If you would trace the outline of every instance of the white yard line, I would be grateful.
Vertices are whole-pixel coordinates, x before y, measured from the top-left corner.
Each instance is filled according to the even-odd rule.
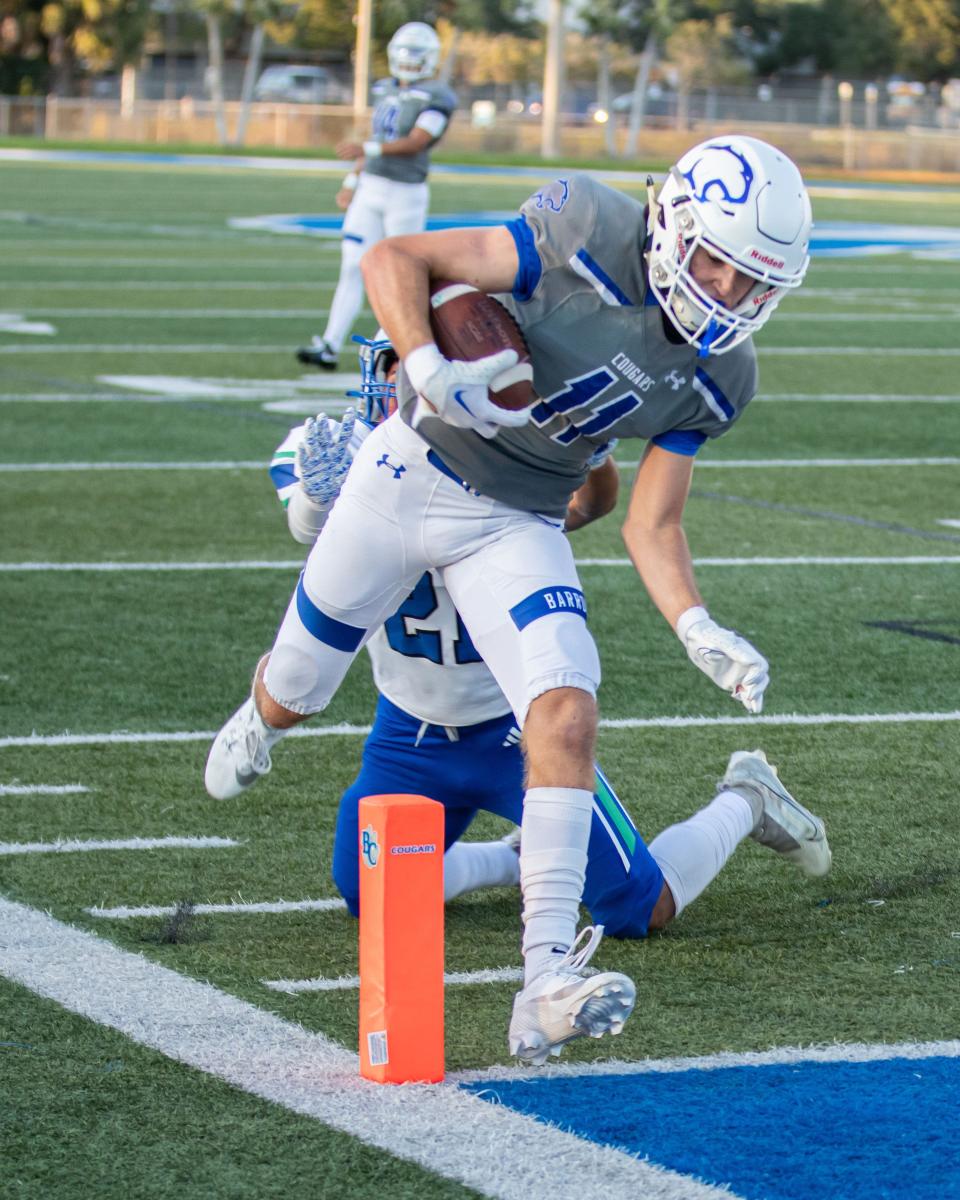
[[[960,402],[960,395],[948,394],[850,393],[762,393],[755,398],[756,402],[870,403],[880,404],[887,403],[918,403],[951,404]]]
[[[280,354],[289,355],[291,347],[288,343],[273,345],[239,345],[235,343],[138,344],[129,342],[108,344],[12,344],[0,346],[0,355],[35,354],[88,354],[135,355],[141,357],[146,355],[203,353],[208,354],[224,353],[239,357],[251,354]],[[759,356],[801,357],[832,355],[923,358],[928,359],[960,357],[960,348],[879,347],[861,346],[757,346]]]
[[[242,470],[267,470],[268,465],[263,460],[127,461],[94,461],[6,463],[0,462],[0,473],[90,472],[128,470],[187,470],[191,471]],[[696,462],[696,470],[715,469],[738,469],[829,468],[947,466],[960,466],[960,457],[956,456],[938,457],[866,458],[750,459],[702,460]],[[626,468],[637,467],[638,460],[618,460],[617,465]],[[297,403],[317,403],[317,399],[305,397]]]
[[[55,308],[43,306],[26,306],[32,316],[65,318],[154,319],[188,319],[193,320],[210,318],[227,319],[293,319],[314,321],[329,314],[329,309],[308,308],[298,309],[183,308]]]
[[[343,976],[335,978],[316,977],[311,979],[291,980],[261,980],[264,986],[276,991],[292,994],[323,991],[350,990],[359,988],[360,976]],[[468,972],[444,973],[444,983],[449,985],[474,984],[486,984],[504,982],[517,982],[523,980],[523,969],[518,967],[485,969]]]
[[[202,903],[191,905],[191,911],[198,915],[218,914],[229,915],[264,914],[284,914],[294,912],[343,910],[347,907],[341,898],[323,898],[297,901]],[[90,915],[97,918],[120,920],[174,915],[178,909],[176,905],[160,906],[121,906],[109,908],[94,906],[84,910]]]
[[[208,849],[234,847],[241,844],[233,839],[217,837],[191,837],[169,836],[160,838],[133,838],[106,840],[59,840],[52,842],[14,843],[0,843],[0,856],[43,853],[69,853],[108,850],[148,850],[168,848]]]
[[[77,291],[85,293],[95,290],[105,290],[111,293],[122,291],[137,291],[153,293],[168,290],[180,293],[186,291],[275,291],[279,292],[306,291],[316,294],[324,281],[310,281],[202,280],[95,280],[89,281],[71,280],[41,281],[21,279],[15,282],[8,281],[3,285],[9,294],[25,290],[48,291]],[[310,251],[328,249],[322,241],[310,246]],[[340,246],[330,247],[340,254]]]
[[[191,343],[179,344],[171,343],[147,345],[127,342],[122,344],[16,344],[0,345],[0,355],[12,355],[36,353],[72,355],[80,354],[129,355],[139,356],[169,354],[229,354],[237,358],[252,354],[290,354],[291,350],[289,343],[278,345],[257,345],[230,343]]]
[[[356,1055],[324,1037],[192,978],[186,977],[33,909],[0,897],[0,974],[96,1023],[118,1030],[132,1040],[262,1098],[347,1133],[364,1142],[498,1200],[528,1200],[535,1196],[550,1196],[552,1200],[582,1200],[587,1179],[592,1193],[616,1200],[731,1200],[731,1193],[666,1170],[622,1152],[598,1145],[479,1098],[453,1084],[384,1086],[359,1079]]]
[[[128,562],[116,561],[84,562],[18,562],[0,563],[0,573],[67,572],[80,571],[101,573],[128,572],[253,571],[257,570],[280,571],[301,570],[303,559],[269,560]],[[904,555],[900,556],[808,556],[698,557],[693,560],[696,567],[729,567],[790,566],[935,565],[960,563],[960,555]],[[579,567],[629,567],[633,565],[627,557],[587,557],[574,560]]]
[[[877,725],[919,723],[951,723],[960,721],[960,710],[949,711],[870,713],[765,714],[753,716],[680,716],[600,718],[600,729],[678,729],[724,727],[755,728],[759,726],[792,727],[838,725]],[[216,731],[152,732],[134,733],[130,732],[37,734],[0,737],[0,749],[13,748],[189,743],[213,741]],[[301,726],[286,735],[293,739],[332,736],[367,736],[372,726],[342,723],[335,725]]]
[[[90,789],[82,785],[36,785],[0,784],[0,796],[60,795],[84,794],[89,793]]]
[[[811,1063],[879,1062],[894,1059],[922,1060],[935,1057],[960,1058],[960,1040],[933,1042],[813,1045],[805,1047],[784,1047],[766,1051],[748,1052],[720,1052],[708,1055],[637,1061],[611,1061],[587,1064],[555,1064],[540,1068],[496,1067],[483,1070],[465,1070],[452,1073],[450,1078],[462,1082],[488,1082],[534,1079],[614,1075],[627,1075],[717,1070],[742,1067],[757,1067]]]

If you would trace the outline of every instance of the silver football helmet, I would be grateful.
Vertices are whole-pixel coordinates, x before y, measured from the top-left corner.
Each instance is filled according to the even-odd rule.
[[[391,74],[405,84],[432,77],[436,73],[440,51],[440,40],[434,28],[424,22],[410,22],[403,25],[394,33],[387,47],[388,60]]]
[[[787,290],[800,286],[808,265],[812,214],[808,195],[796,165],[778,149],[755,138],[735,135],[714,137],[688,151],[675,163],[649,211],[647,265],[650,286],[671,323],[702,357],[727,352],[763,326]],[[689,269],[695,252],[700,247],[755,281],[743,299],[732,309],[710,296],[695,280]]]

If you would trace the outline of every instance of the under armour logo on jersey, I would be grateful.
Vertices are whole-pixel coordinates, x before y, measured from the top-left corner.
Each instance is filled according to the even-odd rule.
[[[402,464],[398,466],[389,461],[387,453],[384,453],[382,457],[376,463],[377,467],[386,466],[394,472],[393,478],[396,480],[400,478],[402,474],[406,471],[406,467]]]
[[[720,202],[725,201],[730,204],[743,204],[748,198],[753,178],[753,171],[745,157],[729,145],[712,145],[707,148],[703,154],[683,176],[690,184],[695,199],[702,202],[714,199]]]
[[[545,208],[558,213],[563,209],[569,196],[569,188],[566,180],[560,179],[548,184],[535,193],[534,198],[537,208],[541,209]]]
[[[678,375],[675,369],[664,375],[663,382],[668,383],[671,387],[673,391],[678,391],[683,384],[686,383],[686,378]]]

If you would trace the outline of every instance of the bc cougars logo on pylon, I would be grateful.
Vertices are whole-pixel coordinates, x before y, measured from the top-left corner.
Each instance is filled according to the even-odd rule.
[[[368,825],[361,833],[361,854],[366,867],[375,868],[379,860],[380,850],[377,833],[372,825]]]
[[[714,199],[732,204],[743,204],[749,197],[754,172],[744,156],[728,145],[710,146],[688,171],[682,173],[690,185],[695,199],[701,202]],[[711,196],[711,192],[719,193]]]

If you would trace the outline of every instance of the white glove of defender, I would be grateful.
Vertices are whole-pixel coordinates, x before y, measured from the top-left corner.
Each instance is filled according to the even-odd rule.
[[[530,408],[518,411],[511,411],[499,407],[489,400],[488,387],[497,383],[497,378],[517,366],[518,357],[515,351],[507,350],[470,362],[446,359],[433,342],[414,349],[404,360],[404,368],[411,383],[420,398],[412,420],[415,429],[425,417],[436,415],[452,426],[473,430],[488,439],[495,436],[499,427],[518,427],[526,424],[530,416]],[[498,387],[506,386],[511,380],[500,380]],[[435,412],[422,402],[428,400]]]
[[[749,713],[759,713],[762,709],[764,692],[769,682],[769,670],[767,661],[753,645],[733,631],[721,627],[710,618],[705,608],[697,605],[683,613],[677,621],[676,632],[686,649],[689,658],[722,689],[741,702]]]
[[[330,420],[322,413],[315,418],[309,418],[305,424],[303,437],[297,451],[297,467],[303,491],[318,505],[329,505],[338,495],[352,460],[349,450],[356,417],[355,410],[351,407],[346,409],[343,419],[335,435]]]

